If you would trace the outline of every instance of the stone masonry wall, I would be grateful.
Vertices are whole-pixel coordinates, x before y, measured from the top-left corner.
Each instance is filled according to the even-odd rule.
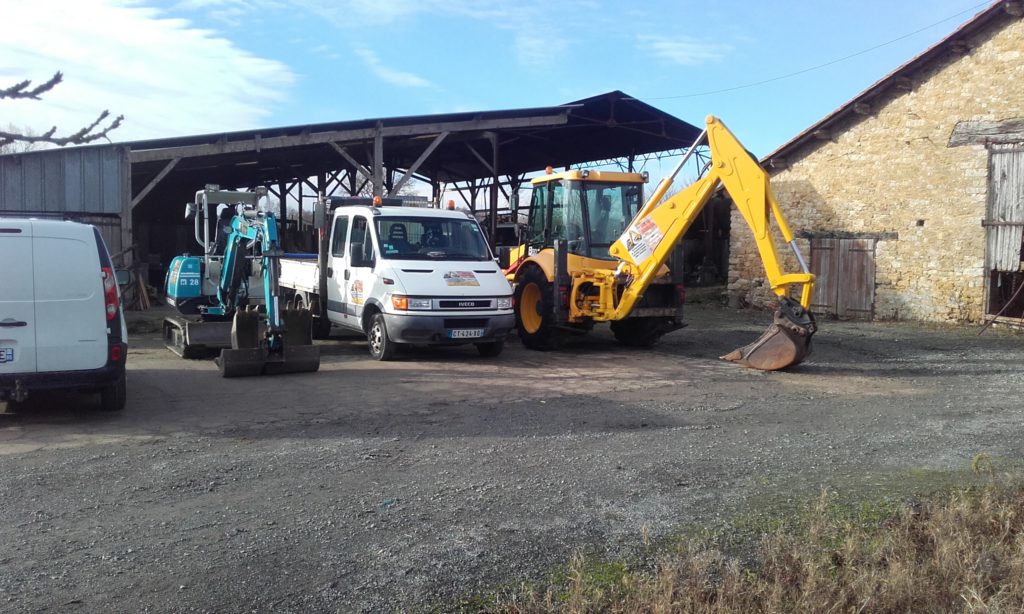
[[[965,55],[952,52],[915,77],[912,91],[893,90],[873,101],[874,115],[853,117],[831,131],[831,140],[806,145],[788,167],[772,176],[772,187],[794,232],[896,233],[898,239],[877,241],[875,318],[938,321],[979,321],[983,316],[985,261],[985,229],[980,225],[986,214],[989,157],[984,146],[974,145],[951,148],[947,146],[954,127],[960,120],[1005,120],[1024,116],[1024,20],[1002,21],[967,41],[972,49]],[[730,242],[729,292],[732,299],[764,307],[775,303],[764,281],[763,266],[747,226],[734,209]],[[798,265],[780,238],[777,245],[787,253],[786,270],[797,273]],[[804,258],[810,259],[809,239],[798,240]]]

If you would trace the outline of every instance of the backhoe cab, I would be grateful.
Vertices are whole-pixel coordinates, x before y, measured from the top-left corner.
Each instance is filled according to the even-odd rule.
[[[507,276],[516,283],[515,309],[520,337],[527,347],[538,349],[554,348],[563,332],[586,332],[596,322],[609,321],[616,338],[625,345],[649,346],[665,333],[682,327],[681,239],[719,187],[729,195],[753,233],[771,288],[780,300],[772,325],[754,342],[721,358],[761,370],[777,370],[802,362],[810,352],[810,340],[817,327],[808,309],[813,292],[814,278],[795,245],[794,238],[771,191],[767,174],[718,119],[709,115],[706,128],[669,176],[664,178],[647,201],[641,199],[645,175],[579,170],[553,173],[534,179],[528,226],[523,244],[511,252]],[[682,191],[662,201],[683,164],[705,143],[711,156],[702,176]],[[792,248],[803,272],[784,274],[771,236],[773,219],[780,234]],[[799,299],[791,298],[792,290],[799,289]]]

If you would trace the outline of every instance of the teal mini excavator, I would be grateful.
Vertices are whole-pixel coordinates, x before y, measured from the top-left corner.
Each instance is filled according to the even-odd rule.
[[[183,358],[194,358],[219,350],[216,362],[222,376],[229,377],[318,371],[320,362],[320,349],[312,344],[310,310],[281,304],[278,283],[281,257],[285,255],[279,245],[277,222],[272,213],[258,210],[258,202],[267,194],[264,187],[252,192],[223,191],[213,184],[196,193],[195,202],[187,205],[186,218],[194,218],[196,240],[205,252],[201,255],[180,254],[171,261],[166,280],[166,300],[179,311],[179,315],[166,318],[163,327],[164,345]],[[210,240],[211,209],[216,206],[214,241]]]

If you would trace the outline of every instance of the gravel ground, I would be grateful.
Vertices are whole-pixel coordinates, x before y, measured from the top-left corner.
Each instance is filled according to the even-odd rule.
[[[1019,334],[965,327],[821,322],[814,353],[806,364],[784,373],[755,373],[715,358],[757,337],[770,315],[694,304],[687,315],[691,327],[669,335],[653,351],[621,349],[604,328],[558,352],[532,353],[513,341],[498,359],[479,359],[471,348],[408,352],[392,363],[372,362],[362,340],[340,336],[324,342],[320,373],[223,381],[210,361],[183,361],[163,349],[155,331],[135,334],[129,356],[129,407],[120,414],[102,414],[89,395],[39,395],[0,417],[0,611],[420,611],[478,590],[542,576],[577,550],[626,557],[640,545],[640,535],[668,536],[684,527],[714,526],[769,499],[802,497],[826,485],[870,485],[907,472],[961,470],[977,452],[1016,460],[1023,452],[1024,345]]]

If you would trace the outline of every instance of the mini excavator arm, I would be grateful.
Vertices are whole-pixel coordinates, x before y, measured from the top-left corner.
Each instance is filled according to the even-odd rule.
[[[255,244],[260,246],[262,276],[269,332],[273,335],[284,329],[280,311],[278,278],[279,264],[278,259],[284,254],[278,244],[276,220],[271,213],[265,214],[250,210],[242,210],[231,220],[232,230],[227,239],[221,276],[219,283],[217,296],[226,313],[232,313],[242,305],[243,294],[240,287],[246,280],[245,268],[247,247],[244,243]]]
[[[278,241],[276,220],[273,214],[247,210],[240,210],[232,220],[232,231],[228,237],[222,273],[218,289],[218,299],[227,313],[233,312],[231,336],[231,349],[223,349],[217,360],[222,376],[229,377],[252,375],[317,371],[320,360],[319,348],[313,346],[311,334],[311,316],[308,310],[281,305],[279,283],[280,259],[284,254]],[[243,306],[240,285],[245,277],[246,243],[259,245],[266,314],[266,327],[261,339],[260,333],[262,316],[256,310]]]

